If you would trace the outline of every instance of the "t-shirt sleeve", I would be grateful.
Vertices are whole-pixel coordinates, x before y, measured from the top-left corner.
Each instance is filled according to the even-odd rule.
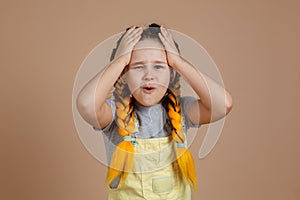
[[[110,107],[111,107],[112,113],[112,119],[110,123],[105,127],[103,128],[99,128],[92,126],[92,128],[96,131],[101,131],[101,130],[105,132],[110,130],[112,127],[115,117],[116,106],[114,101],[110,99],[106,99],[106,104],[107,102]]]
[[[200,124],[196,124],[192,123],[188,116],[188,112],[190,107],[193,102],[197,101],[197,98],[190,96],[183,96],[185,97],[181,97],[180,101],[183,114],[184,114],[185,124],[185,125],[187,129],[190,128],[198,128],[202,125]]]

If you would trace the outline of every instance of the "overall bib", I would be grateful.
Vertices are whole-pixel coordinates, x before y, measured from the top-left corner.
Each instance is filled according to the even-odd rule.
[[[141,199],[158,200],[162,199],[169,200],[191,200],[191,192],[190,187],[182,177],[180,173],[180,170],[176,160],[176,142],[169,137],[162,137],[160,138],[151,138],[143,139],[137,138],[136,140],[137,144],[135,148],[134,168],[133,168],[132,172],[129,172],[124,182],[120,181],[118,187],[114,189],[109,188],[109,192],[108,199],[111,200],[143,200]]]

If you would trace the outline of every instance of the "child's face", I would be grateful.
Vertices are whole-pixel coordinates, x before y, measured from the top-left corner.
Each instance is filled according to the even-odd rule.
[[[151,106],[156,104],[160,102],[166,92],[169,85],[170,79],[170,69],[168,65],[164,48],[160,42],[152,39],[146,39],[137,43],[132,52],[132,55],[125,78],[132,94],[139,104],[146,106]]]

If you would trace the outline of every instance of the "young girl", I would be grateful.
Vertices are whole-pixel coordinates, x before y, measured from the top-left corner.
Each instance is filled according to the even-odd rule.
[[[197,181],[193,158],[187,147],[186,136],[187,129],[191,127],[200,127],[200,124],[206,124],[221,119],[229,113],[232,107],[231,95],[214,81],[197,70],[179,54],[179,47],[168,30],[156,24],[152,24],[146,28],[131,27],[122,35],[113,51],[110,64],[103,72],[96,75],[81,91],[77,99],[77,107],[82,117],[97,130],[103,130],[109,167],[106,180],[109,190],[109,199],[177,199],[184,200],[191,199],[191,189],[197,189]],[[184,78],[198,95],[199,99],[190,96],[180,97],[180,75]],[[214,113],[212,116],[212,103],[207,84],[214,88]],[[114,88],[112,100],[108,98],[112,87]]]

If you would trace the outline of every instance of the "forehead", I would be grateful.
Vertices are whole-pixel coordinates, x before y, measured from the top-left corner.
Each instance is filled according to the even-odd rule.
[[[133,50],[132,54],[131,63],[138,61],[151,62],[155,61],[159,61],[166,62],[166,58],[165,51],[163,46],[160,42],[156,40],[146,39],[147,40],[143,40],[137,43]]]
[[[146,40],[139,41],[135,46],[133,50],[151,49],[164,50],[164,48],[162,44],[158,40],[150,39],[144,39]]]

